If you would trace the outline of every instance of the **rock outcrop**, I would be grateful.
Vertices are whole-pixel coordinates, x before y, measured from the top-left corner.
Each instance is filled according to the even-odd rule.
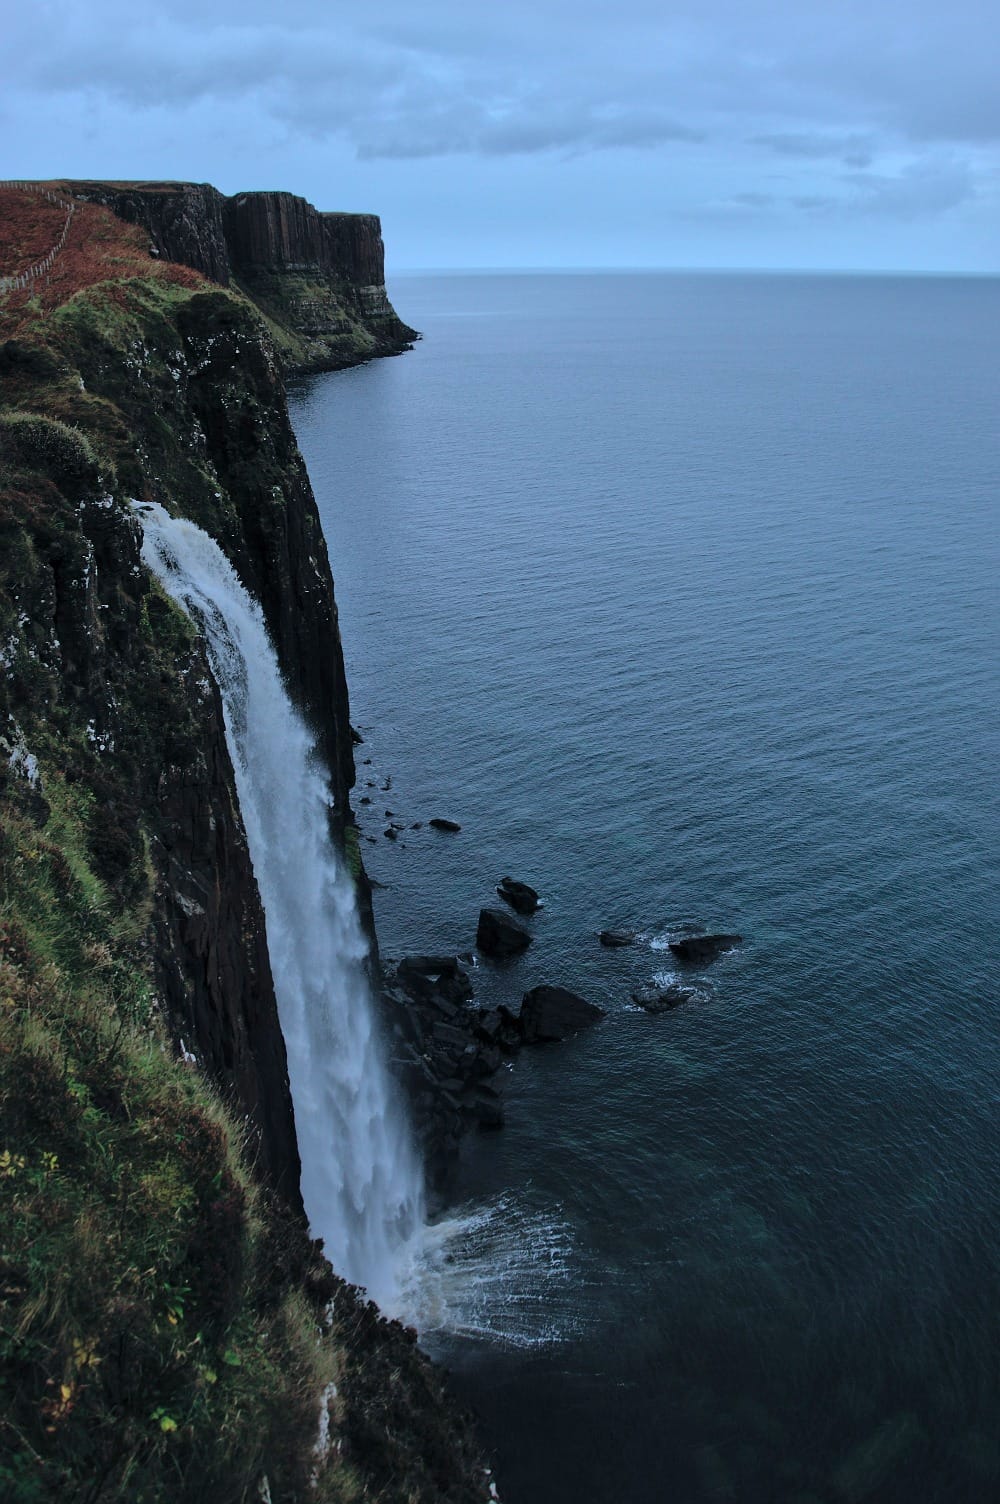
[[[385,289],[384,250],[378,215],[319,211],[304,199],[286,192],[262,191],[240,193],[228,198],[209,184],[67,181],[59,186],[79,200],[108,206],[117,216],[142,228],[155,255],[188,266],[225,288],[235,284],[250,295],[269,317],[279,356],[287,369],[301,372],[335,369],[375,356],[400,353],[418,336],[396,316]]]
[[[485,908],[480,911],[475,945],[485,955],[495,959],[507,959],[519,954],[528,948],[532,941],[531,934],[501,909]]]
[[[505,876],[499,882],[496,889],[498,896],[518,913],[528,916],[536,912],[540,905],[539,894],[533,887],[521,881]]]
[[[742,935],[717,933],[684,938],[669,942],[669,949],[676,958],[691,965],[708,965],[723,953],[736,947],[742,943]]]
[[[519,1018],[524,1043],[558,1042],[566,1039],[597,1022],[604,1014],[604,1010],[565,988],[551,985],[540,985],[528,991],[523,998]]]

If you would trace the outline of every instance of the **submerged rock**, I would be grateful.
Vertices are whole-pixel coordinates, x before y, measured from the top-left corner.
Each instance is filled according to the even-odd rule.
[[[496,890],[497,894],[517,912],[526,915],[532,914],[539,908],[539,896],[536,890],[527,884],[506,876],[499,881]]]
[[[697,995],[694,989],[673,985],[659,985],[651,983],[635,988],[631,994],[632,1001],[649,1013],[658,1013],[670,1010],[692,999]]]
[[[442,817],[432,817],[428,822],[430,826],[441,831],[454,832],[460,831],[462,827],[458,822]]]
[[[693,937],[686,937],[676,941],[669,942],[669,949],[677,958],[688,963],[702,965],[711,963],[721,954],[741,944],[743,937],[737,934],[710,934]]]
[[[636,937],[634,932],[621,930],[601,930],[598,936],[600,942],[604,947],[617,948],[633,945]]]
[[[525,1043],[562,1041],[598,1021],[606,1011],[565,988],[549,985],[539,985],[525,993],[520,1011],[519,1022]]]
[[[475,944],[483,954],[498,958],[510,957],[521,953],[532,943],[532,935],[505,912],[497,909],[483,908],[480,913]]]

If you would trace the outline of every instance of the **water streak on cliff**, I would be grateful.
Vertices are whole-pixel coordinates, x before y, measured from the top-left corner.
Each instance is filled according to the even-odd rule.
[[[390,1313],[398,1306],[402,1250],[423,1223],[422,1174],[388,1074],[366,972],[367,946],[358,917],[352,881],[337,855],[329,835],[327,788],[312,739],[289,700],[258,604],[248,595],[217,544],[191,522],[171,518],[161,506],[142,507],[144,560],[173,598],[200,624],[223,701],[227,734],[250,851],[264,907],[268,943],[288,1061],[302,1166],[302,1196],[314,1236],[322,1236],[330,1262],[348,1281],[362,1285]]]

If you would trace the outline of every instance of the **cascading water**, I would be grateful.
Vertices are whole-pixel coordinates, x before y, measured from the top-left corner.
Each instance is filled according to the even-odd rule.
[[[310,735],[289,700],[259,606],[248,594],[217,544],[200,529],[155,505],[142,508],[143,558],[171,596],[193,616],[202,630],[222,701],[241,810],[265,915],[268,946],[286,1051],[302,1168],[302,1195],[313,1233],[322,1237],[332,1265],[345,1279],[364,1286],[385,1310],[397,1309],[407,1244],[423,1225],[423,1185],[419,1162],[387,1071],[365,969],[367,949],[357,912],[352,879],[340,863],[328,831],[329,795]]]
[[[288,698],[259,605],[247,594],[218,544],[190,521],[173,518],[159,505],[136,505],[144,528],[143,559],[167,591],[200,625],[222,699],[226,731],[250,852],[265,914],[267,941],[288,1065],[302,1169],[302,1195],[310,1225],[339,1275],[365,1288],[385,1312],[415,1323],[425,1335],[436,1330],[521,1346],[541,1345],[568,1333],[575,1326],[569,1236],[558,1215],[522,1208],[511,1197],[426,1224],[421,1167],[386,1063],[365,967],[367,948],[357,913],[353,884],[329,838],[327,785],[309,733]]]

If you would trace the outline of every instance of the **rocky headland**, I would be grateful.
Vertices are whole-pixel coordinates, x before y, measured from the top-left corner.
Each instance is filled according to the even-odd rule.
[[[261,606],[293,700],[313,730],[329,775],[331,829],[352,868],[364,912],[369,898],[349,801],[354,775],[349,709],[329,560],[307,476],[287,418],[283,376],[400,351],[413,337],[385,300],[378,219],[321,213],[287,193],[223,196],[207,185],[58,183],[0,188],[0,522],[0,1308],[0,1495],[14,1499],[162,1500],[333,1499],[487,1500],[491,1487],[470,1420],[404,1327],[386,1320],[327,1264],[302,1215],[294,1118],[261,912],[215,686],[199,634],[143,566],[134,502],[158,502],[210,533]]]

